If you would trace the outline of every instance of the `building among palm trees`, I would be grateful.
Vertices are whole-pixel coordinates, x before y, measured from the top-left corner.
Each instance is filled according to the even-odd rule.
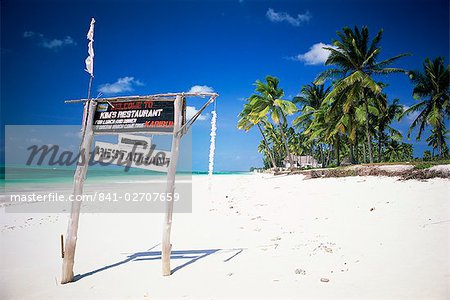
[[[285,168],[295,167],[298,168],[314,168],[321,167],[321,166],[315,158],[309,155],[303,156],[299,156],[290,154],[293,165],[294,166],[291,166],[289,157],[288,156],[283,160],[283,164]]]

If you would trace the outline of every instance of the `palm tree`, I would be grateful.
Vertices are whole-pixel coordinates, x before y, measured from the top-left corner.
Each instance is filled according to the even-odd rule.
[[[321,108],[323,100],[330,91],[330,87],[325,88],[323,84],[319,84],[311,83],[302,87],[300,95],[293,98],[293,103],[299,103],[301,106],[301,115],[293,120],[293,124],[295,127],[299,127],[303,129],[302,135],[307,137],[304,133],[306,129],[310,126],[313,120],[314,116],[318,116],[318,112]],[[316,141],[324,142],[324,137],[319,135],[309,141],[310,147],[311,152],[313,152]],[[323,145],[319,144],[320,159],[323,165],[324,162]]]
[[[401,117],[409,114],[413,112],[420,112],[412,123],[408,132],[409,139],[412,129],[419,125],[419,131],[416,139],[420,140],[423,131],[427,125],[431,125],[436,132],[438,145],[439,157],[441,159],[444,152],[445,132],[444,119],[450,115],[449,91],[450,65],[445,66],[444,60],[441,56],[433,60],[427,58],[423,64],[423,73],[419,71],[413,71],[409,72],[411,81],[415,84],[413,91],[413,97],[420,102],[405,110]]]
[[[369,117],[369,100],[375,100],[374,104],[378,109],[377,97],[372,97],[381,93],[381,86],[371,77],[374,75],[382,75],[400,72],[405,72],[402,69],[386,67],[396,60],[409,54],[400,54],[382,61],[378,61],[378,57],[381,51],[379,44],[384,30],[380,30],[370,42],[369,37],[369,29],[365,26],[360,30],[356,25],[353,30],[348,27],[344,27],[342,32],[336,32],[340,40],[334,40],[333,47],[323,47],[331,52],[325,64],[328,65],[335,65],[336,68],[326,70],[319,75],[316,81],[320,83],[325,79],[330,78],[337,78],[338,80],[334,85],[333,89],[327,96],[325,101],[331,101],[341,95],[343,113],[348,113],[351,107],[355,108],[362,104],[364,105],[366,124],[365,123],[370,162],[373,162],[373,158],[371,144]],[[369,91],[372,96],[367,95]]]
[[[425,150],[423,153],[423,157],[422,160],[425,161],[430,161],[432,158],[433,157],[430,151],[429,150]]]
[[[285,145],[282,140],[281,133],[280,134],[281,129],[277,126],[278,127],[274,127],[272,123],[268,121],[267,120],[264,124],[264,133],[267,138],[268,141],[272,148],[273,154],[274,159],[277,164],[278,165],[282,165],[286,157],[286,152]],[[283,130],[287,128],[283,125]]]
[[[397,140],[400,140],[402,136],[400,132],[389,125],[393,122],[391,121],[397,120],[401,115],[403,111],[403,105],[399,104],[399,99],[394,99],[392,103],[388,105],[388,106],[378,117],[378,160],[380,163],[383,159],[383,149],[386,139],[385,130],[387,129],[392,137]],[[387,97],[384,94],[383,97]]]
[[[340,148],[342,147],[341,140],[342,134],[349,133],[349,137],[354,137],[354,132],[355,126],[352,126],[352,121],[348,115],[341,114],[342,110],[335,109],[335,103],[332,105],[323,102],[319,109],[315,110],[312,116],[312,120],[308,127],[303,131],[303,135],[307,137],[310,142],[316,140],[324,144],[330,145],[334,149],[337,165],[340,165]],[[324,159],[322,159],[322,163],[324,163]]]
[[[244,104],[244,108],[239,115],[240,118],[238,122],[237,128],[241,130],[245,130],[247,132],[256,124],[263,138],[264,144],[266,148],[266,150],[268,154],[273,167],[273,168],[277,168],[274,158],[268,142],[264,133],[261,127],[261,123],[265,123],[267,118],[265,116],[260,118],[253,117],[253,119],[250,115],[250,113],[252,108],[249,103]]]
[[[387,144],[386,150],[384,154],[384,156],[388,158],[388,160],[392,162],[395,161],[404,161],[412,159],[413,149],[411,144],[403,143],[402,141],[401,143],[395,140],[391,139]]]
[[[270,155],[268,154],[267,145],[266,145],[264,140],[261,140],[257,148],[258,152],[262,154],[263,156],[263,160],[264,168],[268,169],[272,168],[273,164],[273,163],[270,159]]]
[[[293,121],[294,126],[301,126],[306,129],[312,121],[312,117],[315,112],[320,109],[322,102],[330,91],[330,87],[325,89],[324,84],[311,83],[302,87],[300,96],[294,97],[293,103],[298,103],[302,106],[301,111],[302,114]]]
[[[323,128],[325,135],[328,139],[332,137],[335,144],[335,150],[337,159],[337,163],[339,166],[340,148],[344,146],[340,141],[344,141],[348,143],[348,147],[351,163],[355,162],[354,150],[358,140],[358,123],[356,111],[357,106],[347,105],[344,102],[348,94],[344,92],[344,93],[336,95],[335,99],[327,99],[328,96],[323,100],[321,108],[317,113],[313,123],[316,127]],[[347,135],[345,139],[341,139],[342,135]]]
[[[281,99],[285,92],[278,86],[279,82],[278,78],[270,76],[265,76],[266,83],[257,80],[255,84],[256,85],[255,94],[251,95],[249,99],[249,103],[251,108],[249,115],[252,118],[258,117],[260,118],[269,114],[274,123],[279,126],[281,135],[288,158],[291,166],[293,166],[293,161],[289,149],[283,126],[287,124],[286,116],[295,113],[297,110],[296,106],[290,101]]]
[[[449,137],[450,131],[445,128],[443,129],[444,135],[440,134],[439,133],[436,129],[431,129],[431,135],[425,140],[428,142],[428,146],[432,147],[432,157],[436,156],[435,155],[435,149],[439,149],[439,144],[441,144],[443,149],[442,150],[442,157],[446,158],[448,155],[448,150],[449,150],[447,146],[446,140],[450,139]],[[445,140],[439,140],[443,138]]]

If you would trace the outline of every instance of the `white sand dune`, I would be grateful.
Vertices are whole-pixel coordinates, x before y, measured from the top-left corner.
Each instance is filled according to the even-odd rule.
[[[302,175],[273,177],[268,175],[226,175],[214,176],[211,193],[207,187],[207,176],[194,176],[193,213],[175,214],[172,235],[173,248],[172,267],[176,271],[169,277],[161,277],[160,245],[163,214],[134,214],[90,213],[81,215],[74,274],[82,274],[80,280],[60,286],[61,266],[59,235],[66,232],[68,214],[15,214],[0,212],[1,262],[0,299],[301,299],[450,299],[450,273],[450,187],[448,179],[434,179],[426,181],[401,181],[386,177],[357,177],[304,180]]]

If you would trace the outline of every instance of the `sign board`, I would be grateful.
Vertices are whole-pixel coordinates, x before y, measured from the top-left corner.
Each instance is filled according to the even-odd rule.
[[[155,101],[149,100],[140,100],[138,101],[110,102],[98,102],[93,121],[93,129],[94,133],[109,133],[132,132],[163,133],[172,133],[174,122],[174,101],[168,100]]]
[[[169,151],[157,150],[151,143],[150,138],[146,137],[131,135],[119,135],[119,143],[117,144],[97,141],[95,144],[94,156],[94,160],[104,163],[113,164],[134,168],[138,168],[167,173],[170,162],[171,155]]]
[[[119,140],[117,144],[96,141],[94,153],[94,160],[104,163],[112,163],[129,167],[134,167],[163,172],[167,172],[167,178],[165,198],[165,213],[161,255],[162,265],[162,273],[165,277],[171,274],[170,261],[171,249],[170,236],[174,203],[171,199],[175,194],[175,180],[177,163],[181,138],[188,128],[186,124],[186,96],[209,96],[210,100],[200,109],[199,113],[219,95],[212,93],[203,93],[172,93],[141,97],[120,97],[90,101],[92,99],[70,100],[66,102],[85,102],[85,112],[82,125],[82,141],[80,147],[85,163],[91,159],[90,150],[92,145],[94,134],[119,134]],[[63,250],[63,266],[61,283],[68,283],[74,280],[73,270],[79,218],[82,201],[73,201],[65,246]],[[129,136],[122,134],[129,132],[159,134],[173,134],[171,152],[156,150],[150,139],[139,136]],[[88,164],[77,164],[74,179],[74,199],[83,194],[83,186]],[[212,144],[214,141],[214,134],[212,130]],[[190,125],[196,120],[191,118]],[[174,100],[158,100],[172,98]]]

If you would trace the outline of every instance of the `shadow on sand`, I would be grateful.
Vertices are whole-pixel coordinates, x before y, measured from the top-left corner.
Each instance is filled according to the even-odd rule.
[[[226,249],[228,250],[218,249],[194,250],[175,250],[171,252],[171,259],[189,259],[186,263],[176,267],[172,270],[172,274],[189,265],[195,262],[219,251],[236,252],[231,256],[223,261],[225,262],[229,261],[241,253],[243,251],[242,247],[237,249]],[[123,260],[100,268],[83,274],[78,274],[74,276],[73,283],[84,278],[95,274],[127,263],[133,261],[157,260],[161,260],[162,251],[147,251],[145,252],[137,252],[128,256]],[[149,249],[150,250],[154,249],[157,245]]]

